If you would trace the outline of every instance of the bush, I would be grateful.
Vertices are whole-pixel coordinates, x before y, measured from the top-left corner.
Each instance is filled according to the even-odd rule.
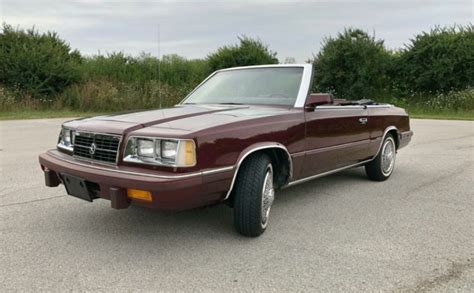
[[[196,86],[211,73],[207,61],[202,59],[195,59],[189,60],[174,54],[172,55],[167,55],[163,56],[160,66],[160,80],[168,85],[180,87],[186,87],[190,90]]]
[[[85,58],[80,67],[81,74],[84,81],[100,79],[105,79],[116,82],[146,82],[160,79],[160,81],[169,85],[181,87],[184,86],[192,87],[196,85],[209,74],[209,69],[205,60],[195,59],[197,60],[189,60],[177,55],[167,55],[163,56],[161,61],[151,55],[142,53],[139,57],[128,56],[120,52],[106,55],[99,55]]]
[[[474,88],[470,88],[460,91],[453,91],[446,93],[440,93],[433,97],[432,97],[423,102],[428,108],[436,110],[463,110],[474,111]]]
[[[179,102],[191,90],[209,74],[209,69],[205,60],[191,60],[175,55],[164,55],[161,61],[157,58],[144,53],[137,57],[128,56],[122,53],[113,53],[105,56],[101,55],[85,58],[79,68],[81,73],[83,82],[68,88],[60,98],[62,104],[70,108],[99,111],[127,109],[171,106]]]
[[[400,54],[399,58],[396,58],[394,68],[394,75],[399,83],[396,87],[405,92],[430,93],[446,93],[455,90],[460,90],[473,86],[474,76],[474,37],[473,24],[465,27],[459,26],[447,28],[443,28],[437,27],[429,32],[424,32],[415,36]]]
[[[51,96],[60,92],[66,87],[79,79],[78,73],[76,69],[76,65],[80,60],[80,54],[76,51],[72,51],[69,45],[64,41],[60,39],[56,33],[47,32],[49,33],[40,34],[33,29],[26,30],[14,29],[11,25],[4,24],[0,36],[0,83],[11,89],[24,91],[34,98],[40,98],[44,96]]]
[[[98,55],[90,57],[85,57],[79,68],[81,73],[82,80],[87,81],[101,79],[106,79],[112,81],[122,82],[127,81],[141,81],[155,79],[156,77],[157,66],[158,60],[153,58],[136,58],[126,55],[120,52],[104,55]]]
[[[278,64],[277,54],[268,49],[268,46],[262,43],[261,41],[246,37],[239,37],[240,45],[226,46],[222,47],[212,54],[208,55],[208,61],[211,71],[226,68],[240,66],[258,65],[265,64]]]
[[[15,95],[12,93],[7,89],[3,87],[0,87],[0,110],[9,109],[15,105],[17,101]]]
[[[363,31],[358,29],[345,29],[343,33],[339,33],[335,39],[331,37],[324,39],[321,51],[314,57],[315,77],[313,91],[332,92],[339,98],[358,99],[365,98],[372,99],[383,92],[388,89],[388,71],[391,58],[391,54],[385,48],[382,40],[377,40]]]
[[[161,105],[163,107],[169,107],[174,105],[182,99],[183,95],[178,89],[156,81],[140,82],[113,82],[105,80],[92,80],[80,84],[74,85],[65,90],[52,105],[53,108],[64,109],[64,108],[82,111],[93,111],[97,112],[116,111],[122,111],[138,109],[146,109],[157,108]]]

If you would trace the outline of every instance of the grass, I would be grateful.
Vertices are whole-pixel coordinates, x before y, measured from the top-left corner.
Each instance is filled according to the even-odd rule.
[[[22,111],[0,111],[0,120],[6,120],[29,119],[36,119],[59,118],[76,117],[95,116],[100,115],[105,113],[90,112],[86,112],[66,110],[60,110],[56,111],[50,110],[24,110]]]
[[[407,110],[411,118],[428,119],[432,119],[455,120],[465,120],[474,121],[474,111],[464,110],[436,110],[424,108],[416,107],[408,107]]]
[[[16,110],[12,111],[0,111],[0,120],[34,119],[60,118],[94,116],[105,114],[111,112],[89,112],[69,110],[21,110],[19,111]],[[411,118],[428,119],[458,120],[467,120],[474,121],[474,111],[462,110],[457,111],[451,110],[435,110],[418,107],[408,107],[407,110]]]

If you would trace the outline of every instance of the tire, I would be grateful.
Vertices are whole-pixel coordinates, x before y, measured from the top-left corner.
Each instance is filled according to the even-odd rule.
[[[234,206],[233,211],[234,227],[240,234],[250,237],[256,237],[260,235],[266,230],[270,209],[274,199],[273,174],[273,167],[270,159],[265,153],[256,153],[245,160],[240,167],[237,176],[236,183],[234,187]]]
[[[380,150],[376,157],[372,161],[365,165],[366,176],[367,175],[369,179],[376,181],[384,181],[388,179],[393,172],[395,163],[396,153],[396,144],[394,138],[390,133],[384,139]]]

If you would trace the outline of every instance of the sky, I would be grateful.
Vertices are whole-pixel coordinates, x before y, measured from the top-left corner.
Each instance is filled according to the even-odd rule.
[[[293,58],[298,62],[304,62],[318,52],[324,37],[335,35],[346,27],[360,28],[384,40],[387,47],[391,49],[401,48],[417,33],[428,30],[436,25],[468,24],[473,22],[474,6],[471,0],[418,1],[414,0],[384,1],[271,1],[265,0],[243,1],[130,1],[78,0],[74,1],[60,0],[0,0],[0,22],[29,29],[33,26],[41,32],[48,31],[55,31],[75,49],[86,55],[102,54],[118,51],[137,56],[141,51],[155,55],[176,54],[189,58],[203,58],[223,45],[236,44],[240,35],[258,38],[268,45],[271,50],[278,52],[277,56],[282,63],[286,58]]]

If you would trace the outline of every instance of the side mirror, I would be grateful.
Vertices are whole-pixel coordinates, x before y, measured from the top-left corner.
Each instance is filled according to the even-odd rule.
[[[323,93],[318,93],[314,94],[310,94],[307,98],[305,104],[305,108],[308,109],[313,109],[317,106],[321,105],[332,104],[334,100],[332,95],[331,94]]]

